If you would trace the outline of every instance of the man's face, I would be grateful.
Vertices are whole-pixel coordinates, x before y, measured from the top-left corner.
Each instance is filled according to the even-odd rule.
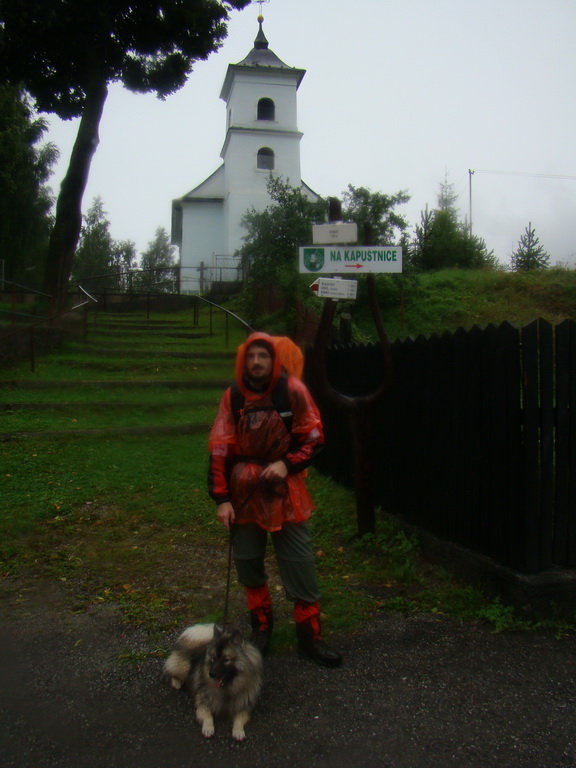
[[[253,344],[248,348],[245,358],[245,368],[248,376],[254,383],[262,384],[271,378],[273,367],[273,359],[271,353],[265,346],[261,346],[257,344]]]

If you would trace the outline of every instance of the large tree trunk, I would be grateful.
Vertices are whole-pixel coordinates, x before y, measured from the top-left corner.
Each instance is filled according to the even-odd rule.
[[[80,234],[82,222],[82,199],[87,184],[92,159],[99,142],[99,126],[108,91],[106,82],[96,84],[86,95],[86,100],[75,143],[73,148],[67,173],[61,185],[57,203],[55,221],[50,240],[46,270],[46,292],[52,297],[53,307],[56,312],[66,307],[69,280],[74,256]]]

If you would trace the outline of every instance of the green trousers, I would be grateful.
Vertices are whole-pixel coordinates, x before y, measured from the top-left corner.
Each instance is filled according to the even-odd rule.
[[[321,599],[317,581],[311,533],[307,522],[300,523],[285,523],[280,531],[270,533],[286,598],[292,602],[300,601],[314,603]],[[240,583],[246,587],[259,587],[266,583],[265,558],[268,533],[257,524],[239,524],[234,527],[232,540],[234,560]]]

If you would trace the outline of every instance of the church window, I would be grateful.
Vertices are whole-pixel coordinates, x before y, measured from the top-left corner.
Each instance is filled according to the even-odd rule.
[[[263,147],[258,151],[257,156],[257,168],[263,170],[274,170],[274,161],[275,159],[273,150],[267,147]]]
[[[271,121],[275,120],[275,105],[273,100],[269,98],[263,98],[258,101],[257,118],[259,120],[264,120]]]

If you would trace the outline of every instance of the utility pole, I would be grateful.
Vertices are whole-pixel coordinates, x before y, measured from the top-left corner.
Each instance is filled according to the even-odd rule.
[[[472,176],[475,172],[469,169],[468,174],[469,172],[469,234],[472,238]]]

